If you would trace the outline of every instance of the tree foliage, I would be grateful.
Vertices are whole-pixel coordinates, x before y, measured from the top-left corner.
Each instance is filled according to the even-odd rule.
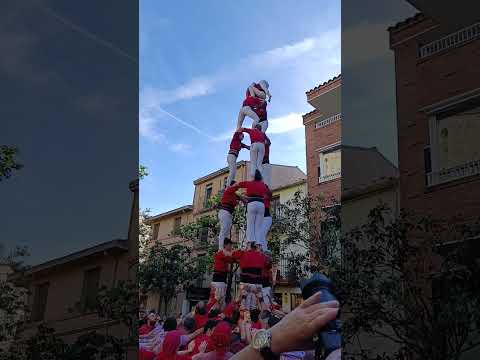
[[[147,255],[144,261],[139,264],[138,275],[138,280],[140,288],[145,292],[155,292],[160,294],[165,304],[165,310],[172,299],[180,292],[184,291],[196,280],[202,276],[204,270],[198,259],[191,256],[191,250],[188,246],[176,244],[170,247],[166,247],[156,242],[150,247]]]
[[[0,181],[7,179],[12,175],[13,171],[21,169],[24,166],[18,162],[16,158],[18,154],[18,149],[15,147],[4,145],[0,145]]]
[[[366,359],[403,360],[418,358],[435,360],[446,359],[459,359],[461,354],[479,345],[478,333],[480,321],[480,268],[473,248],[477,246],[474,242],[466,240],[472,237],[469,229],[456,226],[454,221],[441,221],[403,213],[398,218],[392,219],[387,208],[379,206],[371,210],[367,222],[340,237],[342,256],[328,260],[328,268],[344,310],[344,336],[346,345],[345,359]],[[378,355],[373,351],[375,347],[367,339],[377,338],[384,344],[389,344],[389,354]],[[445,244],[446,239],[459,241],[454,246]]]

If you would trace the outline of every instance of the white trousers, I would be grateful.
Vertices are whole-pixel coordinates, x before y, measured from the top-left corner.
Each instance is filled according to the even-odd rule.
[[[239,112],[237,120],[237,130],[243,127],[243,122],[246,116],[252,118],[253,122],[254,123],[258,123],[260,120],[257,114],[253,111],[251,107],[247,106],[242,106],[242,107]]]
[[[247,242],[252,242],[258,244],[262,243],[261,242],[263,231],[264,207],[263,202],[257,201],[253,201],[247,204],[247,225],[246,236]]]
[[[227,211],[223,209],[220,209],[218,213],[218,217],[220,225],[220,229],[219,233],[218,242],[219,249],[223,249],[224,245],[224,240],[229,237],[230,230],[232,226],[232,214],[231,214]]]
[[[272,303],[272,294],[271,287],[262,287],[262,291],[263,299],[264,304],[269,308],[271,307]]]
[[[268,247],[267,236],[272,224],[272,217],[270,216],[263,218],[262,227],[262,236],[260,244],[262,247],[263,251],[269,250],[268,249]]]
[[[262,165],[263,159],[265,152],[265,145],[262,143],[253,143],[251,144],[250,153],[250,173],[253,178],[257,169],[259,170],[263,178],[263,167]]]
[[[267,163],[263,164],[262,165],[262,174],[264,183],[271,189],[271,185],[272,169],[271,164]]]
[[[268,127],[268,120],[264,120],[264,121],[259,122],[261,126],[261,130],[264,134],[265,133]],[[252,124],[252,128],[253,128],[259,123],[254,121]]]
[[[230,154],[228,154],[227,157],[227,161],[229,169],[229,174],[227,180],[226,187],[229,187],[232,181],[235,180],[237,167],[236,164],[237,156]]]

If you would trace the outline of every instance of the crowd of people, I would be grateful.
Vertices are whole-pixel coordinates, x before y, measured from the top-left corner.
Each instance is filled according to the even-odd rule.
[[[320,303],[319,299],[321,295],[317,293],[305,301],[290,313],[286,314],[277,309],[271,311],[255,309],[251,310],[249,317],[242,316],[239,304],[235,302],[227,304],[221,312],[217,304],[199,302],[191,313],[181,318],[169,317],[163,320],[153,310],[147,315],[141,314],[139,333],[139,360],[219,360],[232,359],[236,360],[253,359],[263,359],[261,353],[251,345],[257,333],[267,328],[271,335],[271,352],[280,359],[314,359],[314,347],[312,342],[315,334],[330,321],[337,317],[338,305],[336,301]],[[328,360],[340,359],[340,351],[329,354]]]
[[[232,138],[227,158],[229,168],[228,185],[224,190],[218,208],[218,216],[220,227],[218,242],[218,252],[214,255],[213,270],[209,299],[207,303],[199,302],[189,315],[181,317],[168,317],[163,320],[154,312],[142,315],[139,330],[140,360],[172,360],[277,359],[314,359],[312,340],[315,334],[337,315],[338,305],[336,301],[321,303],[318,292],[288,314],[282,312],[272,296],[273,283],[271,254],[266,239],[273,221],[270,213],[271,189],[271,171],[269,159],[271,141],[265,133],[268,127],[267,104],[271,98],[267,81],[263,80],[249,86],[238,117],[236,130]],[[246,204],[246,241],[234,250],[230,235],[234,211],[240,202]],[[243,148],[250,150],[250,180],[236,183],[237,157]],[[240,282],[237,295],[233,300],[228,291],[228,277],[239,268]],[[242,128],[246,115],[253,120],[252,128]],[[249,133],[251,145],[243,145],[244,133]],[[337,350],[329,354],[329,359],[337,359],[341,356]]]

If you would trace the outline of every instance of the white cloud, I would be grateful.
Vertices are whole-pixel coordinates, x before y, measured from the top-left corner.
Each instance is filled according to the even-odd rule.
[[[317,37],[312,37],[306,38],[298,42],[271,49],[255,54],[250,55],[242,59],[237,63],[224,68],[220,69],[215,73],[208,75],[196,77],[185,83],[175,88],[169,90],[146,87],[144,96],[155,97],[159,104],[164,105],[174,103],[178,101],[187,100],[197,97],[212,94],[219,90],[223,83],[227,83],[239,79],[243,79],[246,69],[250,75],[255,68],[260,69],[267,67],[270,71],[277,67],[292,63],[296,65],[296,60],[314,51],[321,50],[330,50],[339,47],[340,37],[338,30],[332,30],[324,33]]]
[[[173,144],[169,146],[169,149],[174,152],[181,153],[189,153],[192,147],[190,144],[178,143],[177,144]]]
[[[286,61],[293,60],[313,50],[315,47],[318,40],[314,38],[307,38],[299,42],[272,49],[261,53],[250,56],[245,60],[248,63],[255,66],[276,66]]]
[[[299,128],[303,128],[303,121],[302,114],[298,113],[289,113],[289,114],[274,118],[270,119],[268,128],[267,133],[275,134],[279,134],[289,132],[295,130]]]

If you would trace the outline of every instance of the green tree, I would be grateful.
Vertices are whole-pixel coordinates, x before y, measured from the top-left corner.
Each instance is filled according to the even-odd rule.
[[[367,222],[341,237],[342,256],[328,260],[328,269],[343,307],[344,326],[343,331],[346,345],[344,355],[346,359],[378,360],[443,359],[459,359],[462,354],[480,345],[478,334],[480,321],[480,272],[475,241],[467,241],[479,236],[471,227],[459,226],[452,220],[447,221],[425,218],[405,213],[393,220],[386,207],[377,207],[371,211]],[[363,341],[374,337],[391,347],[389,354],[379,355]]]
[[[166,247],[156,242],[150,247],[147,255],[144,261],[139,264],[138,275],[138,279],[139,287],[145,292],[152,292],[159,293],[164,306],[165,314],[171,300],[179,293],[188,289],[194,281],[203,276],[203,269],[198,259],[191,256],[192,249],[184,245],[174,245],[170,247]]]
[[[0,181],[7,179],[12,175],[13,171],[21,169],[24,166],[18,162],[16,158],[18,155],[18,150],[16,147],[1,145],[0,148]]]
[[[139,179],[142,180],[147,176],[149,175],[147,167],[143,165],[139,165]]]
[[[311,273],[317,271],[323,271],[328,267],[330,262],[338,258],[340,251],[340,225],[339,206],[331,202],[327,203],[323,198],[307,196],[302,191],[297,191],[293,198],[278,207],[274,216],[269,245],[274,255],[274,259],[282,259],[288,264],[287,269],[290,280],[294,282],[306,277]]]

